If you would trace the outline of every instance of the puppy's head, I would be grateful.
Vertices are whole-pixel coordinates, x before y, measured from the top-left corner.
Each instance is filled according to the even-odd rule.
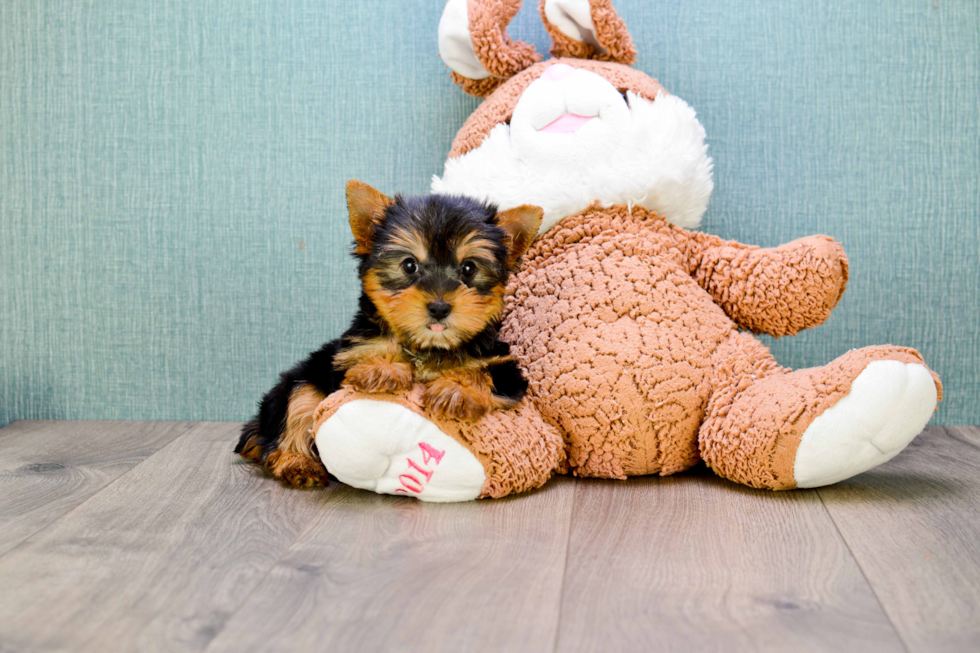
[[[440,195],[389,198],[363,182],[351,181],[346,185],[351,227],[355,238],[355,254],[360,260],[359,271],[365,294],[370,298],[382,318],[400,341],[415,349],[453,349],[467,342],[500,318],[508,274],[528,247],[541,223],[542,211],[539,207],[524,205],[498,213],[495,206],[464,197]]]

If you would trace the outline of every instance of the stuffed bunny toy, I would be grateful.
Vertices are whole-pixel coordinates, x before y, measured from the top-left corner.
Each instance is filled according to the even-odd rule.
[[[433,178],[432,192],[472,196],[507,208],[529,203],[544,208],[543,225],[509,285],[508,309],[501,333],[530,382],[528,396],[517,410],[492,412],[476,423],[447,422],[424,413],[417,389],[402,396],[361,395],[345,389],[327,397],[317,408],[314,426],[318,451],[330,474],[355,487],[440,502],[497,497],[537,487],[556,472],[611,479],[682,472],[703,460],[715,473],[737,483],[772,491],[833,484],[890,460],[924,428],[941,397],[941,383],[914,349],[887,345],[852,350],[824,366],[795,371],[779,366],[767,348],[748,332],[784,336],[823,324],[842,296],[848,277],[848,261],[840,245],[827,236],[808,236],[775,248],[754,247],[696,231],[713,188],[712,165],[694,110],[634,67],[635,49],[624,24],[607,0],[542,0],[539,13],[553,41],[552,59],[543,62],[531,45],[510,40],[505,29],[520,7],[520,0],[448,0],[439,28],[440,55],[463,91],[486,98],[457,133],[442,175]]]

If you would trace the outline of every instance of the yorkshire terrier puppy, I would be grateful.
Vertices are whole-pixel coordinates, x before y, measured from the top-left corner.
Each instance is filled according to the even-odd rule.
[[[409,389],[416,382],[425,384],[424,405],[433,415],[476,421],[489,410],[515,407],[523,397],[528,384],[509,354],[509,346],[497,338],[507,277],[529,245],[542,221],[542,208],[526,205],[500,212],[492,205],[467,198],[438,195],[389,198],[361,181],[347,183],[347,203],[362,287],[359,308],[349,329],[338,339],[327,343],[285,373],[260,402],[258,415],[244,426],[236,453],[267,466],[274,476],[299,487],[327,484],[327,472],[317,454],[312,429],[314,410],[324,397],[344,386],[366,393],[391,393]]]

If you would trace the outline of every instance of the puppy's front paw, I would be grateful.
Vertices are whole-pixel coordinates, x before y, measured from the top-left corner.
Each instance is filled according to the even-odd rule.
[[[322,462],[303,453],[293,452],[277,453],[271,455],[268,462],[273,475],[290,485],[300,488],[305,488],[329,485],[328,472]]]
[[[410,364],[380,359],[373,359],[356,364],[348,370],[345,376],[345,383],[357,391],[375,394],[394,393],[411,388],[413,381],[413,373]]]
[[[424,407],[437,417],[475,421],[479,419],[490,409],[492,396],[489,384],[481,377],[450,374],[437,378],[427,385],[423,397]]]

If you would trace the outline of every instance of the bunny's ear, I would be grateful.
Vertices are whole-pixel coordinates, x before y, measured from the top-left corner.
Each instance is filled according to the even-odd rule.
[[[452,79],[468,93],[480,97],[485,97],[507,79],[541,59],[532,46],[523,42],[510,40],[505,28],[520,8],[522,0],[448,0],[438,27],[439,52],[444,61],[452,70]]]
[[[632,66],[636,60],[636,51],[625,24],[613,8],[610,0],[540,0],[539,8],[542,19],[553,41],[551,52],[555,57],[569,57],[617,62]]]

